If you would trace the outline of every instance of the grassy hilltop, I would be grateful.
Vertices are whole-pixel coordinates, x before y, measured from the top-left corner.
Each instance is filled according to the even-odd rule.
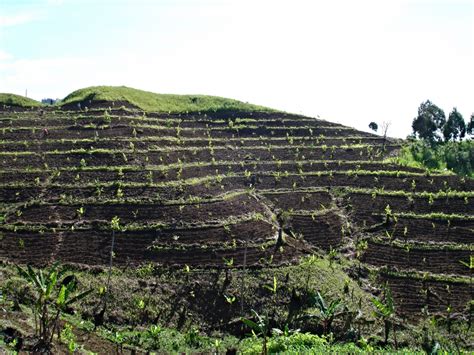
[[[32,107],[39,107],[43,105],[39,102],[35,100],[25,97],[18,95],[7,93],[0,93],[0,106],[7,105],[5,106],[17,107],[21,107],[25,108]]]
[[[126,103],[142,110],[150,112],[170,112],[174,113],[195,112],[205,112],[226,111],[245,112],[258,111],[275,112],[275,110],[270,108],[242,102],[237,100],[215,96],[203,95],[188,95],[160,94],[142,90],[131,88],[124,86],[94,86],[77,90],[71,93],[52,107],[60,108],[63,106],[81,103],[84,107],[93,103],[101,102],[116,103]],[[48,107],[40,102],[21,96],[13,94],[0,93],[0,105],[28,108],[35,107]]]
[[[60,105],[83,102],[87,103],[90,100],[95,101],[118,102],[127,102],[145,111],[154,112],[171,112],[175,113],[194,112],[209,112],[221,110],[246,111],[274,111],[272,109],[242,102],[237,100],[213,96],[201,95],[185,95],[159,94],[127,87],[123,86],[98,86],[81,89],[73,92],[64,98]]]

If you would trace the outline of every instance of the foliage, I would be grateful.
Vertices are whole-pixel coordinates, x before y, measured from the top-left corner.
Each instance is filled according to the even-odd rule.
[[[467,126],[462,116],[455,107],[450,114],[447,121],[443,111],[428,100],[420,105],[418,111],[418,115],[413,121],[412,125],[414,138],[419,138],[420,141],[411,141],[408,146],[403,149],[399,162],[407,162],[411,165],[425,167],[431,169],[449,169],[460,175],[472,176],[474,169],[474,148],[472,140],[461,142],[467,132],[470,136],[473,132],[473,115]]]
[[[63,277],[66,270],[58,268],[58,264],[56,262],[44,275],[43,270],[35,271],[29,264],[26,269],[17,266],[18,273],[24,280],[33,285],[35,292],[35,300],[32,307],[35,320],[35,332],[38,339],[38,349],[49,349],[53,340],[53,336],[58,326],[59,315],[68,307],[86,297],[92,291],[89,290],[73,295],[77,289],[77,280],[74,275],[70,275]]]
[[[86,102],[90,100],[93,101],[128,102],[133,105],[146,111],[167,112],[207,112],[223,110],[242,111],[274,111],[271,109],[230,99],[220,97],[200,95],[186,95],[158,94],[122,86],[97,86],[77,90],[67,96],[60,104],[66,104]]]
[[[470,135],[474,135],[474,113],[472,114],[471,115],[470,120],[468,124],[467,125],[466,129],[466,133]]]
[[[337,312],[341,307],[342,303],[341,299],[332,300],[328,305],[326,300],[320,295],[319,291],[315,297],[316,308],[318,308],[323,325],[324,333],[327,334],[331,331],[331,325],[335,317],[339,316]]]
[[[375,307],[375,315],[381,319],[384,323],[384,330],[385,344],[387,344],[390,330],[393,329],[394,336],[396,341],[394,325],[395,309],[394,301],[392,295],[391,291],[388,285],[384,285],[383,290],[383,299],[381,300],[374,298],[371,300]]]
[[[410,166],[419,167],[423,167],[429,169],[447,169],[451,170],[457,174],[465,176],[474,177],[474,140],[469,140],[458,142],[449,142],[442,144],[433,146],[423,140],[412,140],[402,148],[398,156],[395,160],[399,163]]]
[[[399,352],[392,349],[383,349],[372,346],[363,341],[358,344],[352,343],[332,343],[325,337],[321,337],[317,335],[306,333],[295,332],[291,334],[274,335],[268,339],[268,353],[273,354],[277,353],[294,354],[364,354],[370,352],[382,353],[389,352],[392,354],[423,354],[423,352],[412,349],[401,349]],[[261,354],[261,347],[258,339],[253,337],[245,339],[240,343],[239,350],[242,354]]]
[[[369,127],[372,130],[376,132],[378,129],[378,124],[375,122],[370,122]]]
[[[447,121],[443,128],[443,133],[445,141],[455,141],[464,137],[466,133],[466,125],[462,116],[455,107],[451,113],[450,113]]]
[[[266,355],[268,351],[267,348],[267,338],[269,331],[269,321],[268,316],[262,316],[258,314],[255,310],[252,310],[253,316],[254,314],[255,321],[241,317],[241,321],[250,328],[255,336],[262,336],[262,353]]]
[[[423,139],[431,143],[437,142],[441,140],[441,130],[445,123],[446,119],[444,111],[437,106],[432,103],[432,102],[428,100],[420,105],[418,109],[418,116],[413,120],[412,124],[413,132],[418,138]]]

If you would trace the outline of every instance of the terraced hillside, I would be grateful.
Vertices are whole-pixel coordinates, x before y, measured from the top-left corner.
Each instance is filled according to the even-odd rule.
[[[89,93],[85,96],[75,95],[61,107],[22,108],[6,105],[0,108],[0,229],[1,237],[0,260],[43,265],[58,260],[65,263],[107,266],[113,247],[114,265],[142,265],[149,262],[159,265],[210,269],[275,267],[296,263],[300,257],[321,250],[328,253],[339,252],[354,264],[347,271],[355,280],[365,276],[366,270],[379,270],[374,285],[388,281],[400,313],[413,318],[424,312],[463,312],[473,295],[471,262],[474,252],[474,181],[447,174],[433,173],[388,162],[387,158],[395,154],[401,143],[318,119],[268,110],[257,106],[226,106],[198,111],[201,97],[186,97],[190,110],[146,111],[125,96],[115,102]]]

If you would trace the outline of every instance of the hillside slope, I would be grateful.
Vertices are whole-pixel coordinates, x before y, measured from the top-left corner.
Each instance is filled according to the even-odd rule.
[[[162,96],[130,89],[97,87],[77,91],[65,98],[63,106],[13,115],[8,111],[0,111],[1,142],[0,167],[1,260],[42,265],[58,260],[64,263],[104,266],[108,264],[113,239],[114,265],[126,267],[151,263],[162,267],[222,270],[249,268],[264,270],[298,264],[301,257],[314,253],[337,253],[347,262],[346,273],[356,280],[367,279],[368,273],[375,275],[379,284],[389,282],[401,315],[415,318],[427,309],[430,313],[445,312],[448,308],[462,313],[473,294],[466,265],[473,256],[474,202],[474,181],[445,174],[429,174],[423,170],[388,163],[383,160],[400,149],[398,142],[318,119],[268,110],[261,107],[224,99],[201,96]]]

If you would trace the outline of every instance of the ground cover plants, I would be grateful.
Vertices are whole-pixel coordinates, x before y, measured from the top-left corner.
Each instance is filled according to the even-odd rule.
[[[93,352],[97,353],[168,352],[246,353],[277,352],[350,353],[377,352],[424,353],[472,351],[474,187],[472,178],[407,162],[394,157],[404,144],[399,140],[381,137],[325,121],[215,97],[158,95],[121,87],[96,87],[79,90],[54,106],[37,105],[14,97],[0,96],[0,308],[1,316],[0,349],[11,351]]]

